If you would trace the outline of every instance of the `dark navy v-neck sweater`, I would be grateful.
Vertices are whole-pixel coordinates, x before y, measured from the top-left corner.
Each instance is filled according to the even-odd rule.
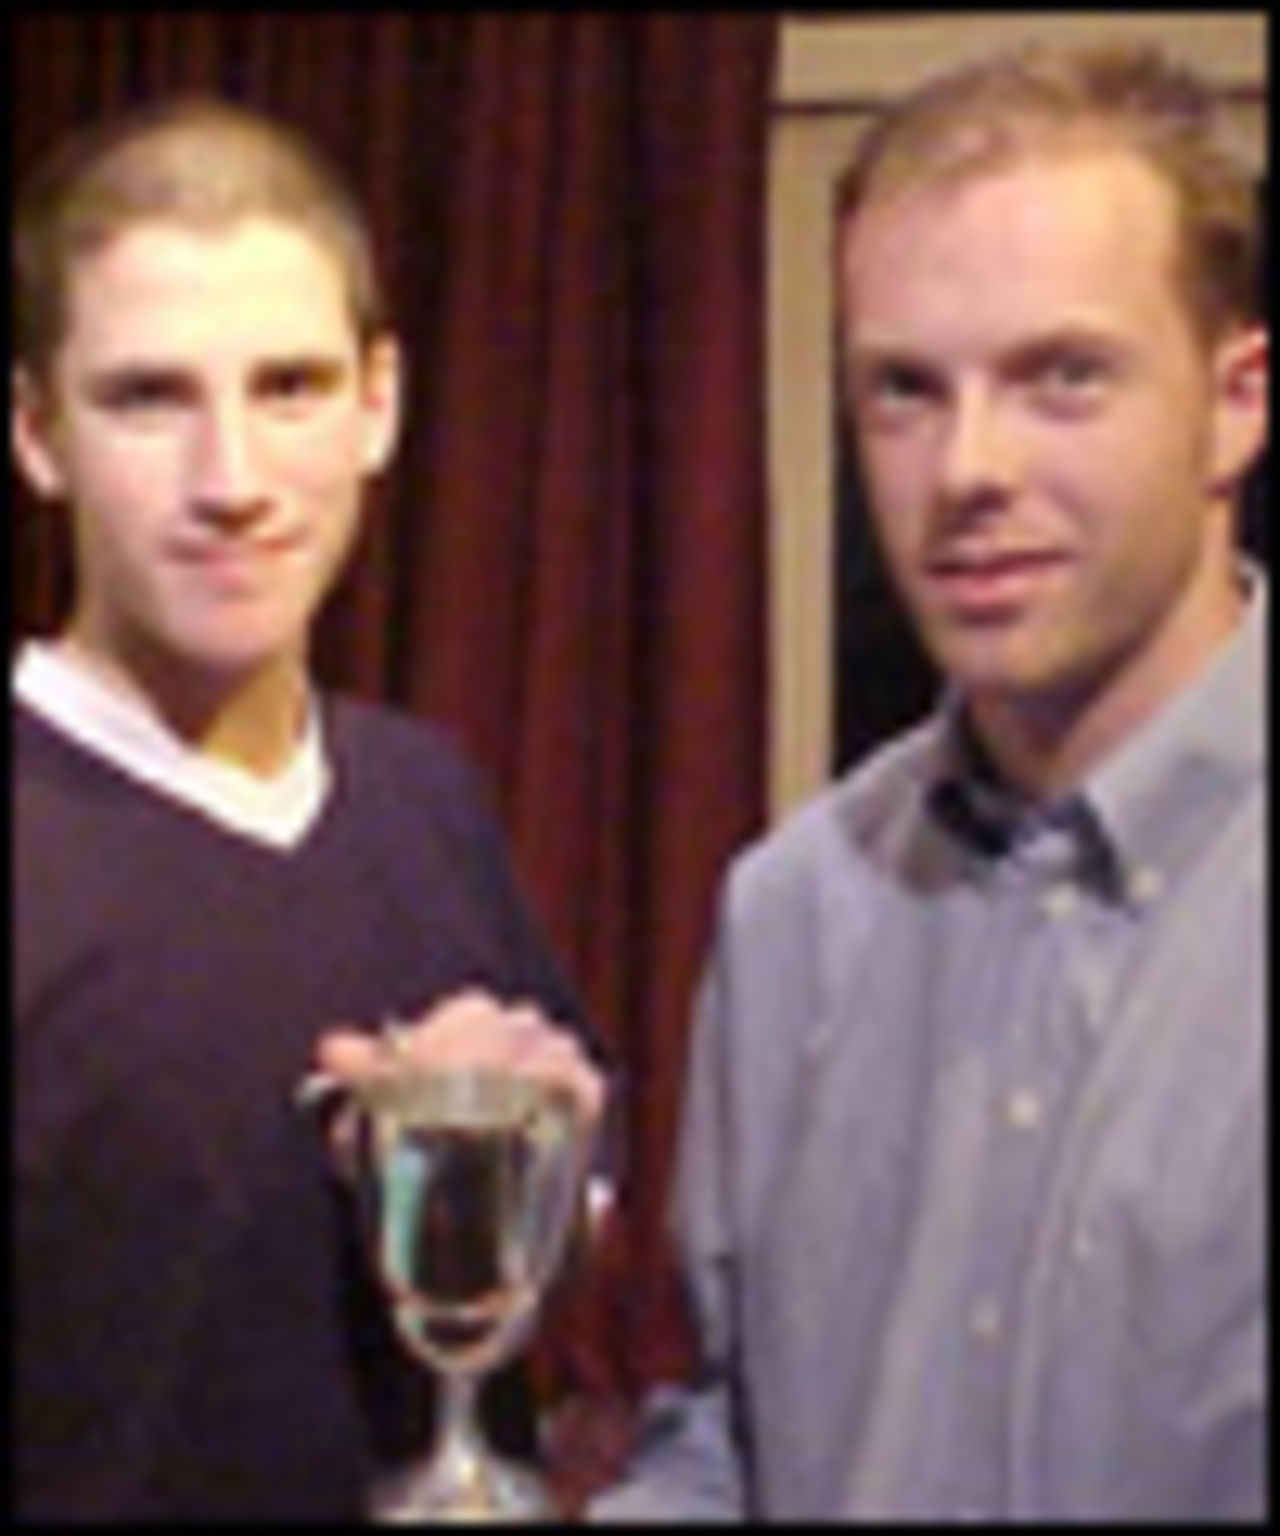
[[[466,984],[539,1000],[564,1019],[576,1014],[514,887],[499,835],[459,757],[434,728],[350,700],[327,702],[325,719],[335,778],[327,806],[300,844],[284,851],[243,838],[147,787],[69,740],[21,704],[14,708],[15,1291],[17,1512],[23,1518],[334,1520],[358,1515],[376,1457],[410,1444],[420,1381],[390,1338],[353,1236],[349,1201],[330,1170],[318,1126],[290,1102],[316,1037],[329,1026],[414,1013]]]

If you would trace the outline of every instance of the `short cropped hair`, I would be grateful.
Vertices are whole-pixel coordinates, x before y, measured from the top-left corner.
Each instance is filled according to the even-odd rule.
[[[70,279],[75,265],[138,223],[161,219],[199,230],[220,230],[255,215],[277,218],[309,234],[335,262],[347,287],[353,324],[362,345],[371,342],[386,326],[386,313],[367,222],[352,193],[316,148],[290,128],[242,107],[201,96],[158,102],[75,137],[56,150],[36,171],[19,199],[12,240],[16,360],[37,380],[47,380],[56,352],[65,339]]]
[[[1175,278],[1197,335],[1210,343],[1234,327],[1256,320],[1261,302],[1261,257],[1257,191],[1250,169],[1222,143],[1213,97],[1200,77],[1150,47],[1116,46],[1073,51],[1032,48],[961,68],[935,78],[896,104],[870,129],[837,186],[838,228],[842,237],[864,207],[917,185],[965,178],[1034,156],[1111,146],[1134,153],[1161,178],[1173,194],[1179,223]]]

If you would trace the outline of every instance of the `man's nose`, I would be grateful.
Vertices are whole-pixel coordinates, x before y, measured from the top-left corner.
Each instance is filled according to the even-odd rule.
[[[1010,420],[1007,407],[990,388],[980,384],[957,392],[943,450],[941,470],[942,488],[948,505],[973,508],[1004,497],[1016,486],[1020,470],[1020,452],[1014,425]]]
[[[254,514],[262,506],[266,493],[261,474],[255,428],[250,409],[241,401],[209,403],[198,420],[192,440],[190,466],[192,500],[204,516],[224,520],[241,520]]]

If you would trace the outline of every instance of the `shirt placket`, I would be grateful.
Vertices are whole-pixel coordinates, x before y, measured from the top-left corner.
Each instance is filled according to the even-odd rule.
[[[1097,995],[1096,898],[1081,880],[1078,842],[1069,829],[1050,825],[1031,835],[993,868],[986,890],[989,963],[998,978],[985,992],[995,1013],[974,1035],[983,1042],[986,1094],[985,1156],[973,1227],[955,1301],[952,1349],[962,1363],[955,1379],[963,1384],[950,1409],[955,1440],[948,1513],[960,1521],[984,1520],[1007,1510],[1010,1473],[1004,1426],[1010,1422],[1010,1393],[1021,1322],[1020,1290],[1052,1167],[1053,1152],[1091,1058],[1097,1025],[1082,1004]]]

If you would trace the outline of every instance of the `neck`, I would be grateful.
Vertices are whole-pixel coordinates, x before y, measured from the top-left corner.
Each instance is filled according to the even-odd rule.
[[[978,695],[968,700],[973,722],[984,747],[1006,781],[1037,800],[1055,799],[1078,788],[1092,771],[1205,669],[1237,628],[1248,601],[1244,586],[1233,583],[1218,605],[1202,611],[1202,621],[1183,629],[1176,625],[1163,643],[1134,658],[1118,673],[1110,669],[1105,676],[1078,678],[1050,692],[1025,695],[1000,694]]]
[[[160,720],[167,730],[195,752],[266,778],[283,767],[295,751],[303,730],[307,710],[308,679],[303,656],[276,657],[262,667],[236,674],[199,673],[172,658],[156,654],[123,658],[96,646],[73,628],[61,642],[77,661]]]

